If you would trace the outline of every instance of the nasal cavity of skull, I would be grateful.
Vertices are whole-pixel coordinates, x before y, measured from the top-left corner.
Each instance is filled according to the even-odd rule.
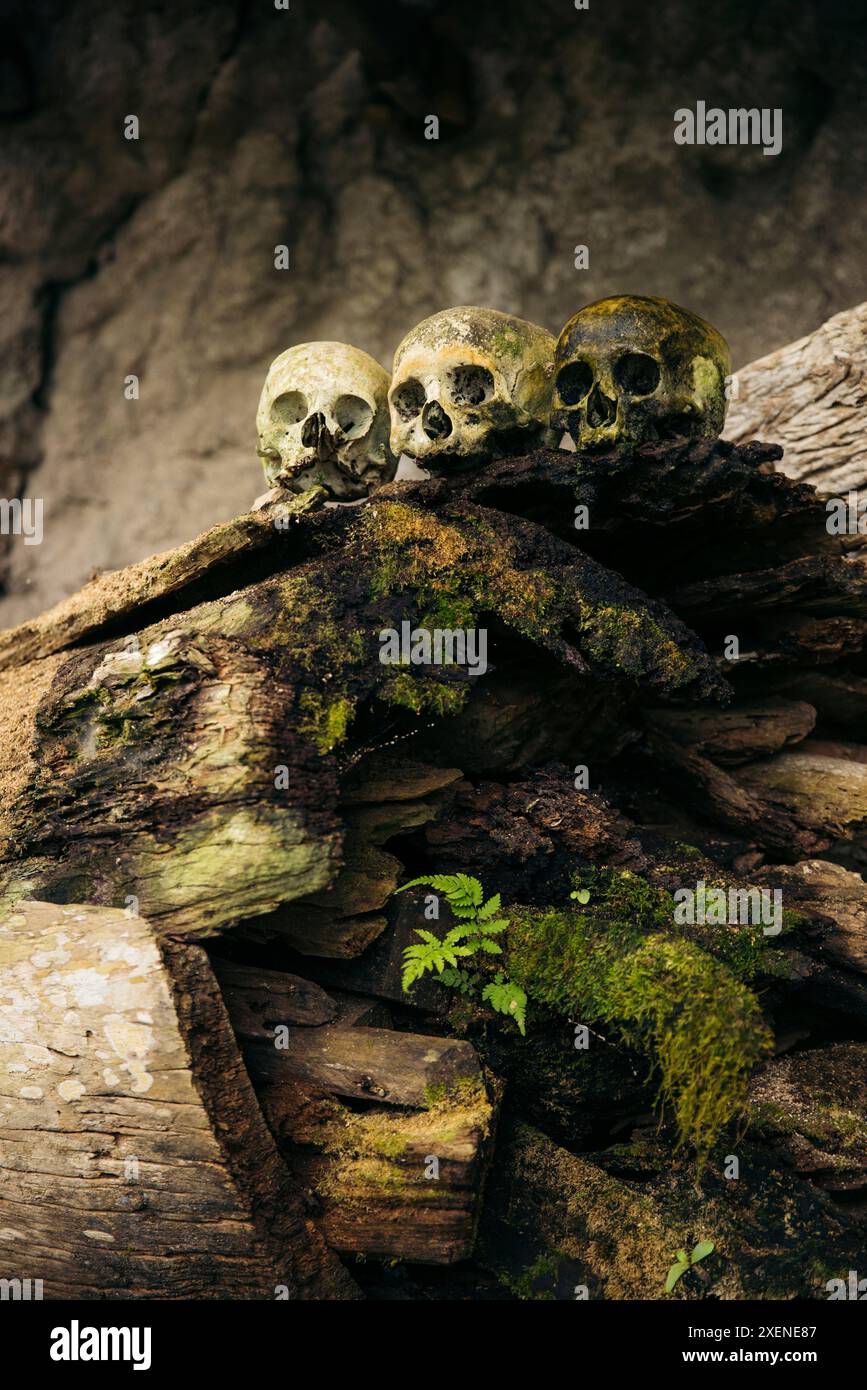
[[[476,406],[491,398],[494,391],[494,380],[490,371],[476,363],[458,366],[448,373],[449,394],[454,404]]]
[[[354,395],[342,395],[335,403],[333,413],[338,426],[344,436],[349,439],[361,438],[369,430],[373,417],[373,411],[368,402]]]
[[[300,391],[290,391],[280,395],[274,400],[271,413],[272,419],[275,423],[287,428],[302,422],[308,415],[308,406],[306,398]]]
[[[392,405],[401,419],[409,421],[413,419],[421,412],[426,400],[426,391],[419,380],[410,378],[395,389],[392,398]]]
[[[613,368],[613,377],[616,384],[620,389],[631,395],[638,396],[648,395],[655,391],[660,381],[660,371],[657,362],[647,354],[627,352],[616,361]]]
[[[563,366],[557,376],[557,391],[562,402],[568,406],[578,404],[590,392],[594,379],[594,371],[589,363],[580,359],[568,363]]]
[[[447,438],[452,432],[452,421],[437,401],[431,401],[426,404],[422,414],[422,427],[426,435],[433,441]]]

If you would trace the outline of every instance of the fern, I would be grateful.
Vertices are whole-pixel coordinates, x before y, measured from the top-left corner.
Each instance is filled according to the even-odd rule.
[[[485,986],[482,992],[482,998],[491,1004],[494,1010],[514,1019],[523,1037],[525,1033],[525,1025],[527,998],[523,990],[518,986],[504,978],[502,972],[498,972],[492,982]]]
[[[496,915],[501,911],[501,896],[497,892],[485,902],[482,884],[473,876],[460,873],[453,875],[435,875],[416,878],[402,885],[396,893],[418,886],[427,886],[444,895],[457,924],[441,938],[423,928],[414,930],[421,942],[405,948],[402,981],[403,991],[408,992],[414,983],[429,971],[437,976],[439,982],[466,995],[475,995],[482,983],[482,975],[473,974],[458,965],[460,959],[478,955],[484,957],[502,955],[502,947],[496,939],[509,925],[508,918]],[[526,996],[521,988],[505,979],[501,970],[481,991],[481,996],[496,1011],[513,1019],[523,1036],[525,1032]]]

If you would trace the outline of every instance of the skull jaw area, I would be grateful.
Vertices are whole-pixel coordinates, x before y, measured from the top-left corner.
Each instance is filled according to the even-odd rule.
[[[401,449],[421,467],[435,475],[450,474],[473,470],[489,462],[511,456],[518,456],[539,447],[556,447],[562,434],[546,425],[535,422],[531,425],[509,425],[489,431],[482,438],[470,439],[465,433],[457,432],[443,439],[405,442]]]
[[[282,458],[265,461],[265,475],[270,486],[276,486],[299,495],[316,487],[324,487],[334,500],[353,501],[366,497],[371,490],[372,480],[366,480],[355,472],[351,465],[341,462],[336,453],[320,454],[310,449],[299,456]]]
[[[616,449],[624,451],[658,443],[668,443],[678,439],[693,440],[718,437],[722,424],[688,404],[681,408],[660,412],[638,412],[634,406],[624,415],[620,407],[614,420],[601,425],[590,424],[586,409],[557,413],[556,422],[563,432],[568,433],[577,449],[590,452]]]

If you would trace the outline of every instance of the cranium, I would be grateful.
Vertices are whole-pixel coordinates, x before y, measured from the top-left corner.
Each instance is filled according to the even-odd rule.
[[[459,307],[437,313],[416,326],[403,340],[396,350],[390,394],[392,452],[407,454],[432,470],[495,458],[555,440],[548,427],[554,338],[544,329],[504,313],[485,308]]]
[[[388,373],[365,352],[340,342],[317,342],[298,345],[282,353],[272,362],[262,391],[257,412],[258,448],[268,483],[301,493],[320,483],[333,497],[344,501],[365,497],[372,489],[393,477],[398,463],[389,450]]]
[[[659,297],[616,296],[588,305],[573,316],[562,331],[556,346],[552,422],[560,432],[568,432],[578,449],[633,447],[645,442],[677,437],[717,438],[722,430],[726,409],[725,385],[731,367],[728,345],[715,328],[691,312]]]

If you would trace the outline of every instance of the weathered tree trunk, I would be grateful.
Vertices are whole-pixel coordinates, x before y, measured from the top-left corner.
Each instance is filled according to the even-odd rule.
[[[731,402],[726,423],[726,437],[741,443],[769,436],[783,445],[785,452],[781,467],[788,476],[814,484],[820,491],[839,494],[865,485],[867,467],[867,303],[834,316],[813,333],[737,371],[738,396]]]
[[[43,1278],[46,1297],[191,1298],[354,1298],[358,1292],[318,1234],[268,1132],[238,1051],[216,982],[201,947],[177,944],[161,949],[150,924],[139,916],[93,906],[24,903],[4,921],[0,938],[2,977],[0,1184],[0,1240],[4,1277]]]

